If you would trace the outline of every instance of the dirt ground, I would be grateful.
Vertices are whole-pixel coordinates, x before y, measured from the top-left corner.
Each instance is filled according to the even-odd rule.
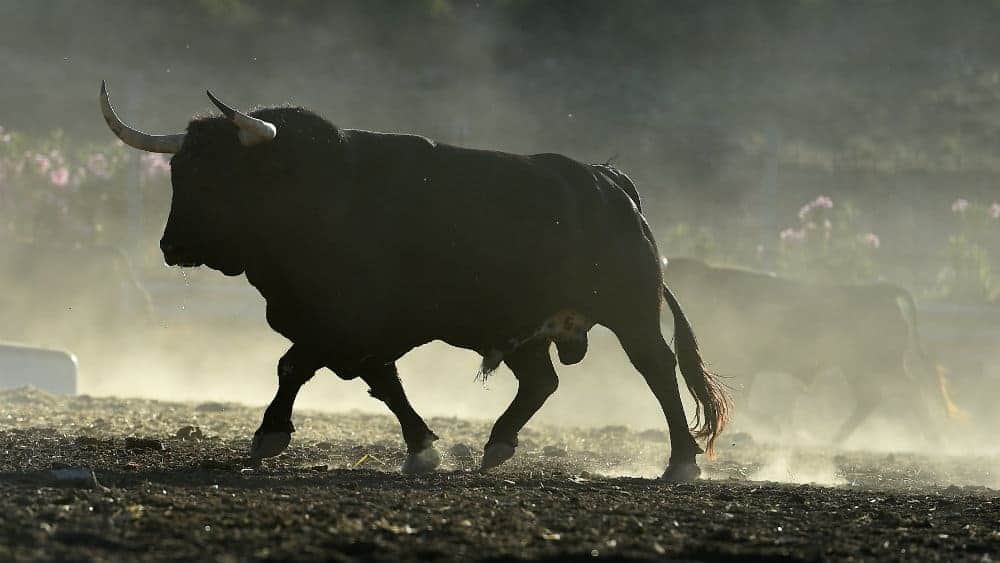
[[[412,477],[398,473],[404,452],[395,421],[384,415],[296,412],[297,432],[287,453],[253,468],[243,458],[261,409],[218,403],[194,404],[82,397],[60,399],[31,389],[0,392],[0,560],[238,560],[271,559],[391,560],[642,559],[717,561],[813,561],[840,560],[987,561],[1000,559],[1000,459],[985,457],[935,459],[919,455],[775,449],[738,434],[726,437],[718,459],[702,463],[707,478],[693,484],[667,484],[651,478],[661,470],[669,448],[664,432],[614,427],[583,429],[536,426],[525,429],[517,456],[500,469],[483,476],[475,470],[490,423],[443,418],[428,421],[441,438],[443,468],[433,475]]]

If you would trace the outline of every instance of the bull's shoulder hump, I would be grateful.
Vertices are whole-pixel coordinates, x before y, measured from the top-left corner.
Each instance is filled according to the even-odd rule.
[[[586,164],[559,153],[538,153],[536,154],[527,155],[527,159],[540,163],[567,166],[584,169]]]
[[[420,135],[405,133],[379,132],[357,129],[342,129],[344,136],[348,141],[391,143],[411,143],[432,148],[436,147],[438,143],[432,139]]]

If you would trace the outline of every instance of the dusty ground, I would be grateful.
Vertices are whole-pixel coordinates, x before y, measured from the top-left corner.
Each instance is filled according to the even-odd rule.
[[[660,470],[668,449],[663,432],[610,427],[596,429],[528,428],[517,457],[499,470],[483,476],[474,470],[489,424],[455,419],[432,419],[446,463],[437,475],[405,478],[396,471],[404,455],[395,422],[385,415],[297,413],[293,445],[285,455],[248,469],[242,457],[260,410],[214,403],[200,405],[112,399],[59,399],[29,389],[0,393],[0,559],[59,559],[322,559],[345,560],[450,559],[482,560],[584,558],[734,561],[904,560],[984,561],[1000,559],[1000,496],[996,471],[998,458],[932,459],[915,455],[774,450],[738,434],[727,438],[717,461],[703,463],[708,479],[692,484],[670,485],[646,478]],[[763,482],[768,478],[801,483],[815,480],[826,485]]]

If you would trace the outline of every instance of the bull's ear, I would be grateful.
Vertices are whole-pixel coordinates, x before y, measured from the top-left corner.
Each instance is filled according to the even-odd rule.
[[[210,91],[206,91],[208,97],[221,112],[239,128],[238,138],[243,146],[251,146],[271,141],[276,137],[277,129],[275,125],[266,121],[252,117],[229,106],[213,95]]]

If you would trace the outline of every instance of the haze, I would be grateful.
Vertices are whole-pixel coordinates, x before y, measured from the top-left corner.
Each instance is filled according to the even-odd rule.
[[[769,1],[731,3],[562,1],[296,1],[205,0],[184,3],[84,2],[2,2],[0,6],[0,204],[5,314],[0,339],[72,350],[80,360],[82,393],[197,401],[268,402],[276,385],[275,364],[288,343],[265,326],[262,302],[241,278],[164,267],[157,245],[169,207],[170,185],[162,162],[116,146],[96,106],[100,80],[107,80],[122,118],[147,132],[180,132],[193,115],[212,112],[205,88],[240,108],[288,104],[309,107],[341,127],[416,133],[449,143],[526,153],[555,151],[588,163],[612,160],[635,180],[664,256],[691,256],[822,283],[888,281],[908,289],[917,300],[924,344],[949,372],[951,393],[969,420],[944,422],[953,452],[1000,452],[988,429],[1000,426],[995,400],[1000,387],[1000,187],[1000,7],[996,3]],[[534,420],[556,424],[665,428],[657,404],[608,332],[595,328],[588,357],[580,366],[560,368],[561,388]],[[479,357],[432,343],[399,363],[405,386],[423,415],[495,418],[514,395],[514,382],[504,368],[482,385],[475,381]],[[785,374],[768,374],[750,398],[757,409],[782,409],[790,419],[779,430],[738,416],[735,431],[748,430],[760,441],[823,445],[850,402],[842,374],[830,372],[805,393]],[[324,370],[300,394],[299,408],[384,411],[359,382],[343,382]],[[847,447],[870,449],[927,449],[887,408],[865,424]],[[811,246],[801,207],[821,196],[829,197],[835,246]],[[132,312],[145,306],[131,299],[146,291],[154,312],[147,322],[128,312],[108,319],[107,302]],[[67,257],[68,248],[97,249],[95,261]],[[134,274],[141,291],[122,282]]]

